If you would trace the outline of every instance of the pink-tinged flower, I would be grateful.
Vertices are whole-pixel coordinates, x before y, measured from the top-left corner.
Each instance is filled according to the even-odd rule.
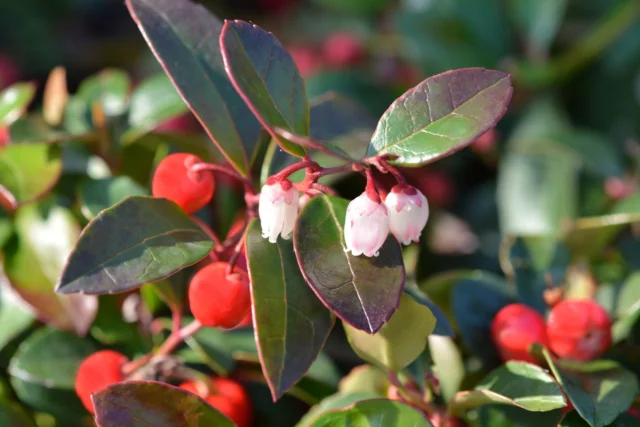
[[[378,256],[380,247],[384,244],[389,232],[389,219],[387,208],[379,201],[374,201],[365,193],[350,202],[347,209],[345,224],[345,233],[346,251],[350,251],[355,256],[363,254],[369,257],[374,256]]]
[[[413,187],[407,186],[396,185],[386,197],[385,204],[389,213],[391,233],[401,242],[405,245],[409,244],[413,241],[418,242],[422,232],[427,222],[429,214],[429,207],[426,197],[419,191]]]
[[[289,239],[293,230],[298,212],[299,200],[299,193],[295,186],[288,180],[284,180],[273,184],[265,184],[262,188],[259,200],[259,215],[261,223],[263,237],[268,238],[271,243],[275,243],[279,234],[284,239]]]

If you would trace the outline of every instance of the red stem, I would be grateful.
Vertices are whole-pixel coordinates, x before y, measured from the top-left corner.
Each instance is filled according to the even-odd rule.
[[[372,170],[368,167],[365,171],[367,182],[365,190],[368,197],[375,202],[380,203],[380,197],[377,190],[375,183],[375,179],[373,176]]]
[[[216,172],[223,173],[232,177],[240,181],[244,184],[246,189],[250,189],[253,194],[253,183],[248,179],[242,176],[234,170],[226,166],[202,162],[204,163],[198,163],[192,166],[190,170],[195,172],[206,171],[211,171]]]
[[[305,148],[308,148],[316,150],[332,156],[338,158],[348,161],[352,161],[353,160],[339,153],[334,152],[318,142],[310,138],[306,137],[302,137],[294,134],[284,129],[278,127],[274,127],[273,131],[280,136]],[[304,158],[308,158],[308,154]]]
[[[312,170],[316,170],[320,167],[316,162],[309,160],[306,160],[296,163],[285,168],[279,172],[269,177],[266,182],[267,185],[272,185],[281,182],[286,179],[292,174],[299,170],[308,168]]]
[[[387,161],[380,157],[372,159],[371,164],[375,166],[380,172],[385,173],[391,173],[397,181],[399,185],[404,186],[409,186],[406,180],[399,170],[387,162]]]

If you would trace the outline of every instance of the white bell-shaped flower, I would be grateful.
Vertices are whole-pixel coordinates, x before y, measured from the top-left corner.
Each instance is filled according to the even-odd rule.
[[[429,216],[429,209],[426,197],[418,190],[411,186],[395,185],[385,199],[385,204],[388,210],[390,221],[390,229],[392,234],[401,242],[405,245],[409,245],[413,241],[418,242]]]
[[[262,188],[259,200],[259,217],[261,222],[262,234],[263,238],[268,238],[271,243],[275,243],[279,234],[284,239],[289,239],[293,230],[298,212],[299,200],[299,193],[296,187],[288,180],[285,180],[271,184],[265,184]]]
[[[355,256],[363,254],[369,257],[378,256],[379,250],[384,243],[389,233],[389,218],[386,206],[379,201],[372,200],[366,193],[364,193],[350,202],[347,209],[344,232],[346,245],[346,251],[350,251]]]

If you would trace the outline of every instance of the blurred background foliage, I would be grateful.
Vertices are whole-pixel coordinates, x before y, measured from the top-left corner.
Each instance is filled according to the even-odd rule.
[[[430,75],[457,68],[478,66],[512,72],[515,90],[510,109],[499,126],[456,155],[422,168],[404,170],[409,180],[427,195],[433,214],[419,251],[411,252],[410,275],[446,313],[454,329],[460,327],[465,355],[470,350],[479,357],[462,361],[456,349],[455,365],[441,368],[457,373],[450,381],[451,395],[461,387],[473,386],[482,375],[480,360],[488,367],[495,366],[495,353],[483,344],[488,339],[486,321],[514,295],[502,277],[517,281],[518,299],[544,310],[543,291],[550,284],[565,283],[574,294],[597,292],[599,302],[628,323],[618,324],[618,343],[625,341],[626,348],[610,352],[638,375],[639,367],[630,360],[640,351],[638,293],[633,294],[633,272],[640,269],[638,230],[623,226],[640,220],[639,168],[640,155],[640,0],[220,0],[202,2],[218,16],[252,21],[276,34],[294,57],[305,79],[310,100],[334,90],[358,103],[358,121],[365,133],[396,97]],[[106,116],[118,117],[131,105],[150,101],[129,96],[129,76],[134,87],[146,79],[156,97],[175,107],[175,95],[161,71],[121,0],[0,0],[0,89],[20,80],[39,84],[33,110],[41,109],[44,83],[55,66],[65,66],[71,97],[65,115],[64,131],[78,136],[94,130],[87,113],[88,101],[102,97]],[[29,243],[21,224],[37,223],[38,209],[70,223],[73,237],[100,210],[121,198],[120,194],[145,194],[154,165],[170,151],[190,149],[208,159],[220,159],[211,145],[203,141],[201,129],[190,115],[164,124],[160,134],[146,134],[144,117],[130,116],[115,132],[123,149],[122,164],[111,166],[72,143],[63,154],[64,172],[54,191],[58,205],[21,210],[13,231],[20,240],[9,242],[10,231],[0,226],[0,239],[10,260],[21,262],[15,253],[27,253]],[[292,425],[307,408],[299,402],[313,403],[336,390],[339,374],[328,359],[319,359],[317,376],[312,371],[297,390],[278,404],[297,409],[287,413],[270,404],[265,386],[257,390],[256,408],[263,418],[279,426]],[[96,323],[91,328],[91,336],[103,344],[118,345],[137,355],[153,343],[122,322],[108,321],[123,301],[117,297],[102,297]],[[213,208],[198,214],[225,236],[244,201],[238,188],[220,178]],[[0,331],[0,364],[7,366],[32,318],[19,318],[0,306],[0,319],[12,318],[15,329]],[[336,328],[325,349],[344,374],[361,362],[348,348],[341,328]],[[12,142],[33,140],[41,129],[36,122],[17,122],[10,128]],[[340,389],[359,390],[362,383],[385,380],[360,370],[341,382]],[[346,198],[362,192],[362,180],[355,175],[334,184]],[[249,380],[260,376],[251,350],[235,358]],[[110,175],[110,167],[127,176],[107,195],[99,180]],[[154,293],[143,287],[142,294],[150,312],[169,313]],[[81,332],[87,325],[61,326]],[[179,102],[172,116],[187,111]],[[60,137],[47,128],[47,140]],[[15,288],[22,277],[10,277]],[[70,242],[53,242],[66,248],[74,242]],[[24,279],[47,283],[46,278]],[[183,352],[188,361],[194,352]],[[189,139],[177,133],[197,135]],[[521,259],[531,262],[523,269]],[[61,209],[57,217],[49,210]],[[4,387],[0,376],[0,397]]]

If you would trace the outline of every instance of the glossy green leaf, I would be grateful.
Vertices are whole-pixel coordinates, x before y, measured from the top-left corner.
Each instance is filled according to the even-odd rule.
[[[374,399],[381,396],[374,393],[367,392],[351,393],[343,393],[339,392],[324,399],[319,403],[311,408],[295,427],[306,427],[316,418],[321,414],[328,411],[338,409],[343,409],[356,403],[365,400]]]
[[[592,427],[603,427],[608,425],[629,408],[634,398],[640,391],[635,375],[623,368],[614,361],[598,361],[587,364],[561,367],[555,363],[552,357],[546,349],[541,350],[551,371],[580,416]]]
[[[6,88],[0,92],[0,127],[7,126],[16,121],[21,115],[25,113],[35,94],[36,90],[36,85],[33,83],[17,83]]]
[[[329,411],[317,417],[314,421],[309,424],[309,427],[396,427],[404,427],[408,426],[417,427],[431,427],[432,425],[424,416],[421,412],[409,406],[399,402],[381,399],[374,399],[358,402],[346,409]]]
[[[518,29],[526,41],[526,47],[531,58],[534,59],[546,56],[555,37],[559,30],[562,23],[567,6],[568,0],[509,0],[507,4],[510,14]]]
[[[305,278],[321,301],[340,318],[356,328],[372,334],[378,331],[391,317],[398,307],[405,280],[405,274],[401,249],[394,237],[390,236],[380,250],[379,257],[354,256],[345,251],[344,234],[343,227],[348,201],[337,197],[321,196],[312,199],[301,211],[294,233],[294,244],[299,265]]]
[[[57,182],[62,170],[61,152],[58,146],[42,143],[33,144],[11,144],[0,151],[0,187],[6,188],[11,194],[15,200],[16,204],[21,204],[38,198],[50,190]]]
[[[205,257],[213,247],[213,243],[205,233],[174,203],[166,199],[158,199],[150,197],[132,196],[101,212],[94,220],[89,223],[78,240],[72,252],[56,287],[56,291],[63,294],[81,292],[87,294],[100,294],[124,292],[140,286],[145,283],[152,282],[165,278]]]
[[[87,180],[81,186],[79,192],[79,197],[81,205],[81,211],[88,220],[92,220],[102,211],[114,205],[129,196],[144,196],[148,194],[148,191],[127,176],[122,176],[118,177],[112,177],[94,180]]]
[[[64,425],[76,426],[80,424],[81,417],[86,411],[77,396],[74,387],[76,373],[81,362],[91,354],[98,350],[93,342],[80,338],[73,334],[49,328],[44,328],[37,331],[22,343],[12,358],[8,368],[8,372],[11,378],[11,383],[19,399],[27,405],[38,411],[49,413],[72,422]]]
[[[107,117],[117,116],[125,113],[127,107],[131,82],[127,73],[123,70],[111,68],[107,68],[94,75],[87,78],[80,83],[75,97],[81,99],[88,114],[91,114],[92,108],[95,103],[100,104]]]
[[[564,222],[572,221],[576,214],[577,204],[578,164],[573,157],[557,154],[552,156],[522,153],[510,153],[502,162],[498,180],[498,203],[501,228],[504,234],[527,236],[554,235],[559,232]]]
[[[453,413],[460,414],[470,409],[485,405],[494,404],[513,405],[534,412],[543,412],[562,408],[567,405],[562,391],[552,376],[538,366],[524,362],[510,361],[492,372],[477,385],[474,390],[458,392],[448,406]]]
[[[3,325],[0,329],[0,351],[8,343],[24,331],[33,323],[34,319],[33,315],[23,301],[21,301],[14,290],[10,288],[8,284],[0,277],[0,325]]]
[[[439,380],[440,393],[445,402],[450,401],[459,390],[465,377],[465,366],[463,357],[455,342],[452,338],[445,336],[439,336],[434,334],[429,337],[428,342],[431,358],[433,362],[433,371],[435,375]]]
[[[345,323],[344,327],[350,344],[353,349],[363,360],[394,371],[399,371],[403,369],[418,357],[424,349],[427,343],[427,339],[435,327],[436,319],[427,307],[420,304],[407,295],[403,295],[398,309],[386,324],[378,331],[372,335],[367,332],[352,327]],[[408,325],[412,325],[409,329]]]
[[[334,320],[332,315],[315,296],[305,281],[298,266],[293,249],[293,243],[280,238],[275,245],[262,237],[259,221],[255,220],[249,226],[246,236],[246,247],[251,284],[253,313],[255,320],[256,337],[264,373],[272,393],[274,400],[279,398],[305,374],[322,348],[333,326]]]
[[[34,309],[37,317],[62,329],[74,331],[81,335],[86,333],[96,314],[97,308],[97,298],[85,295],[57,295],[54,291],[54,286],[80,232],[80,227],[70,210],[55,204],[52,200],[28,204],[18,210],[15,217],[15,224],[17,239],[5,249],[4,270],[14,290]]]
[[[490,329],[493,318],[502,307],[514,301],[515,296],[512,288],[502,279],[496,276],[486,274],[475,278],[464,278],[455,283],[451,295],[453,312],[458,325],[458,330],[464,344],[487,364],[494,363],[498,358],[497,352],[493,344],[486,338],[490,336]]]
[[[566,415],[566,416],[559,425],[559,427],[588,427],[589,425],[580,415],[577,411],[572,411]],[[608,427],[636,427],[639,423],[638,419],[630,415],[625,413],[616,418],[615,421],[608,425]]]
[[[499,427],[528,427],[557,426],[563,417],[562,410],[554,410],[546,412],[531,412],[515,406],[503,405],[487,405],[479,408],[480,420],[480,425],[484,426]]]
[[[275,36],[252,24],[238,20],[225,22],[220,38],[222,54],[227,72],[233,85],[265,128],[279,127],[299,136],[309,136],[310,124],[310,113],[304,83],[292,58]],[[283,148],[290,153],[299,157],[304,156],[305,150],[301,147],[271,133],[273,138],[279,139]]]
[[[11,219],[3,209],[0,209],[0,251],[4,247],[11,237],[13,233],[13,225]]]
[[[250,330],[241,330],[223,331],[218,329],[208,328],[203,328],[191,337],[186,340],[187,345],[200,355],[202,361],[206,364],[216,373],[223,376],[227,376],[232,372],[236,365],[236,359],[257,359],[257,351],[253,332]]]
[[[112,385],[101,391],[92,395],[92,398],[96,412],[96,420],[100,427],[118,427],[140,425],[145,425],[157,427],[191,427],[198,426],[235,427],[234,423],[216,409],[208,405],[205,401],[193,394],[168,384],[152,381],[129,381]]]
[[[354,367],[346,376],[341,379],[338,388],[340,393],[346,394],[359,393],[372,393],[380,397],[386,396],[387,390],[390,384],[387,373],[382,369],[372,365],[366,364]]]
[[[607,215],[595,217],[580,218],[574,221],[571,228],[567,233],[565,237],[566,243],[575,255],[581,255],[592,257],[598,256],[606,246],[628,226],[632,224],[640,222],[640,192],[636,192],[631,196],[616,203]]]
[[[126,143],[130,143],[142,135],[152,130],[161,124],[169,120],[183,115],[189,111],[189,110],[170,80],[167,75],[163,73],[151,77],[142,82],[132,93],[130,103],[128,120],[131,128],[127,131],[123,137]]]
[[[433,334],[444,336],[453,336],[454,334],[451,324],[441,308],[432,301],[426,293],[419,288],[415,281],[407,279],[407,283],[405,284],[404,293],[408,295],[420,304],[421,304],[428,308],[434,316],[436,320],[435,330],[433,330]]]
[[[7,401],[0,401],[0,425],[14,427],[36,427],[36,425],[32,418],[18,403]]]
[[[249,176],[249,160],[252,156],[260,131],[260,125],[232,86],[225,72],[220,49],[219,37],[222,29],[222,23],[200,4],[184,1],[177,6],[173,0],[127,0],[127,5],[134,20],[145,37],[156,57],[190,109],[199,120],[211,138],[231,164],[244,176]]]
[[[456,70],[430,77],[407,92],[395,101],[383,115],[373,136],[367,154],[371,156],[386,154],[398,156],[393,163],[406,166],[416,166],[435,161],[463,148],[496,124],[504,114],[511,97],[512,89],[510,77],[506,73],[476,68]]]

